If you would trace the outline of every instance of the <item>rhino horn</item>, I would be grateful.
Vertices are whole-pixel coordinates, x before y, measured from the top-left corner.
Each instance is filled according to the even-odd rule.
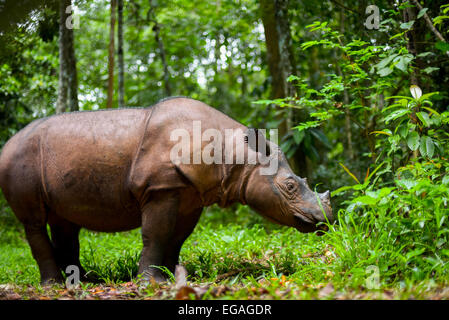
[[[324,202],[328,204],[330,204],[330,192],[329,190],[323,193],[319,194],[320,199]]]

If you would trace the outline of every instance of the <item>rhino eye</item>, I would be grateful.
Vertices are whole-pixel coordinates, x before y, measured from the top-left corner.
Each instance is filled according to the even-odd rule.
[[[287,182],[286,185],[288,191],[293,191],[295,189],[295,185],[291,182]]]

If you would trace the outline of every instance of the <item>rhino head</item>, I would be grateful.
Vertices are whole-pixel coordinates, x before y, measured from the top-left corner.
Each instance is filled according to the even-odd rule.
[[[266,145],[266,155],[272,160],[276,157],[278,165],[277,170],[272,174],[263,173],[264,165],[259,164],[254,167],[249,177],[245,193],[245,197],[247,204],[260,214],[270,220],[279,224],[293,227],[302,232],[306,233],[321,230],[327,230],[327,226],[323,223],[327,222],[332,223],[334,220],[331,207],[329,191],[319,194],[311,190],[306,180],[294,174],[289,165],[283,153],[278,146],[269,141],[263,141]]]

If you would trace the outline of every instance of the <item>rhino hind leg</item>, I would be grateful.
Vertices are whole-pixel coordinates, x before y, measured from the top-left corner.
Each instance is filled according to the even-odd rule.
[[[141,277],[141,282],[153,281],[160,283],[167,281],[167,274],[163,271],[163,267],[168,267],[164,265],[164,257],[167,249],[174,234],[179,205],[179,198],[178,191],[160,191],[152,194],[151,198],[146,204],[142,206],[142,235],[143,247],[141,257],[139,263],[139,269],[138,273]]]
[[[97,282],[97,279],[92,275],[88,275],[81,265],[79,258],[79,252],[80,248],[79,241],[79,235],[80,227],[52,213],[49,218],[49,222],[51,233],[51,240],[53,245],[56,262],[61,271],[65,273],[67,266],[73,265],[79,268],[80,280],[92,282]]]
[[[38,265],[41,279],[41,284],[45,285],[55,283],[59,283],[63,282],[63,278],[55,259],[53,247],[48,236],[46,225],[37,227],[32,225],[25,225],[25,229],[26,237],[31,248],[32,254]]]
[[[19,184],[26,178],[33,182],[33,176],[23,171],[20,178],[9,183],[7,188],[3,189],[5,197],[15,215],[24,226],[25,234],[33,257],[37,263],[39,268],[41,284],[47,284],[63,282],[63,277],[56,262],[53,246],[49,238],[47,230],[47,221],[48,211],[42,200],[40,193],[40,189],[31,183],[25,184]]]

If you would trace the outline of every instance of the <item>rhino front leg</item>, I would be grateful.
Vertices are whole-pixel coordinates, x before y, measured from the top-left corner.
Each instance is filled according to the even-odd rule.
[[[174,234],[179,204],[179,196],[177,191],[167,191],[163,192],[157,192],[152,195],[148,203],[142,207],[142,233],[143,247],[141,257],[139,263],[139,275],[141,275],[143,281],[149,281],[153,280],[159,283],[167,281],[167,276],[159,267],[168,267],[163,264],[166,251]]]
[[[175,267],[179,262],[179,255],[183,244],[193,231],[201,215],[203,208],[201,207],[190,212],[186,214],[179,214],[176,223],[174,238],[170,242],[167,248],[166,253],[164,257],[164,264],[173,274],[175,271]]]

